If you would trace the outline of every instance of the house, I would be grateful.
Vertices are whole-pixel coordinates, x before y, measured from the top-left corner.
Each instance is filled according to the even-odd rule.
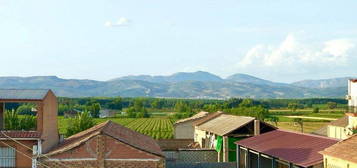
[[[108,109],[101,109],[99,113],[100,113],[99,116],[101,118],[115,117],[116,113],[116,111]]]
[[[350,79],[348,82],[348,96],[347,94],[346,98],[348,101],[348,106],[350,107],[351,111],[356,112],[357,112],[357,79]]]
[[[350,138],[344,140],[323,150],[324,151],[320,152],[323,156],[324,158],[324,168],[356,168],[357,166],[357,136],[355,135]]]
[[[323,156],[319,152],[337,143],[337,139],[308,134],[298,133],[279,130],[268,132],[263,134],[236,142],[237,162],[237,168],[323,168]]]
[[[206,112],[202,112],[204,111],[200,112],[191,117],[179,120],[174,123],[174,138],[177,139],[193,139],[194,137],[194,129],[193,122],[198,120],[208,115],[210,113]]]
[[[110,121],[108,121],[76,134],[66,139],[55,148],[40,157],[40,161],[44,164],[52,168],[61,167],[65,165],[69,167],[84,168],[98,168],[113,167],[158,168],[165,168],[165,160],[164,155],[156,141],[149,137]]]
[[[331,122],[326,126],[314,132],[314,134],[340,139],[346,139],[350,137],[357,132],[357,83],[357,79],[350,79],[348,82],[348,94],[346,97],[348,101],[348,105],[349,107],[344,117],[341,118]]]
[[[339,139],[347,139],[351,133],[348,133],[348,128],[347,128],[349,124],[349,118],[347,115],[343,117],[331,122],[325,126],[313,132],[312,134],[329,137]]]
[[[64,113],[64,117],[67,118],[71,118],[75,117],[80,113],[82,112],[80,111],[75,109],[71,109],[65,112]]]
[[[43,152],[47,152],[58,144],[59,138],[57,123],[57,99],[54,93],[50,90],[34,90],[12,89],[0,89],[0,131],[0,153],[6,155],[0,155],[0,167],[36,167],[37,163],[36,156]],[[18,130],[5,130],[4,115],[6,103],[15,103],[34,103],[36,106],[37,127],[33,130],[28,131]]]
[[[207,120],[207,118],[201,121],[196,123],[195,128],[195,135],[194,140],[199,143],[202,148],[215,149],[218,153],[218,162],[224,161],[222,162],[236,161],[236,155],[234,142],[263,133],[271,131],[276,129],[276,127],[261,121],[257,120],[253,117],[238,116],[219,113]]]

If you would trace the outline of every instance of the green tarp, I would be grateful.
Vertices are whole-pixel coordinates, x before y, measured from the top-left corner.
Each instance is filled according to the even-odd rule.
[[[245,138],[240,138],[228,137],[228,150],[229,148],[228,154],[228,158],[229,162],[233,162],[236,161],[236,146],[235,142],[241,140]],[[219,152],[222,150],[223,144],[223,137],[221,136],[217,136],[216,143],[216,151]]]
[[[219,152],[222,150],[223,142],[223,137],[221,136],[217,136],[216,145],[216,151]]]

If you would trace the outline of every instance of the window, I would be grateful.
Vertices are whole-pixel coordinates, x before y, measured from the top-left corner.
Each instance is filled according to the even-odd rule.
[[[15,159],[16,153],[15,149],[8,147],[0,147],[0,167],[4,168],[3,167],[7,168],[11,167],[15,167]]]

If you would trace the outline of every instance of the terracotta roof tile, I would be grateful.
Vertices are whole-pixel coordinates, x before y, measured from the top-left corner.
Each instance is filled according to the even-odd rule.
[[[329,123],[328,125],[337,126],[341,127],[345,127],[348,126],[348,121],[349,123],[348,116],[345,116]]]
[[[0,138],[9,138],[7,137],[16,138],[39,138],[41,137],[41,133],[40,133],[36,131],[1,131],[0,136]]]
[[[330,138],[307,134],[298,133],[279,130],[269,132],[250,138],[244,139],[235,143],[237,144],[250,149],[278,158],[282,159],[303,167],[307,167],[323,162],[323,156],[318,152],[337,143],[338,140]]]
[[[321,152],[320,153],[324,155],[327,155],[338,158],[355,163],[357,163],[357,135],[355,135],[338,143],[327,148]]]
[[[106,122],[102,123],[95,126],[86,130],[76,134],[64,140],[64,142],[54,149],[50,151],[46,154],[47,156],[56,154],[61,153],[67,151],[84,143],[91,138],[95,136],[100,134],[104,134],[124,143],[143,151],[144,151],[160,156],[164,156],[159,146],[154,139],[145,135],[141,134],[130,129],[115,123],[111,121]]]

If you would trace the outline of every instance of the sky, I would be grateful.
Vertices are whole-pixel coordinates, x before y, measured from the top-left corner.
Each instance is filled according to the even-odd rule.
[[[318,79],[349,76],[357,76],[357,9],[357,0],[297,0],[193,0],[168,1],[164,0],[60,0],[0,0],[0,76],[35,76],[53,75],[64,78],[107,80],[123,76],[144,74],[153,75],[168,75],[177,72],[207,71],[225,77],[237,73],[244,73],[279,82],[291,82],[306,79]]]

